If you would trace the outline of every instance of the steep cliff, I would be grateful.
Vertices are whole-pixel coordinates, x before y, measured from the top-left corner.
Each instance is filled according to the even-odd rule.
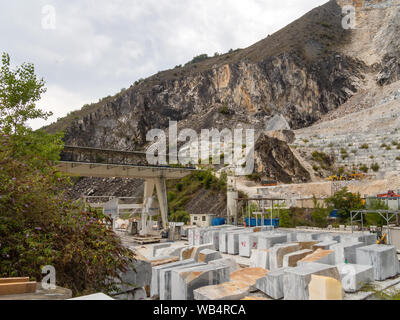
[[[179,121],[179,128],[190,128],[199,131],[204,128],[254,128],[262,132],[271,118],[277,114],[283,115],[293,130],[308,127],[346,102],[359,91],[369,87],[389,84],[400,79],[399,41],[400,19],[399,0],[356,1],[357,17],[356,29],[345,30],[342,25],[343,15],[341,7],[354,2],[347,0],[333,0],[316,8],[276,33],[247,48],[162,72],[136,84],[116,96],[74,115],[75,119],[65,119],[46,128],[50,132],[65,130],[65,143],[71,145],[111,148],[125,150],[140,150],[146,146],[146,133],[153,128],[167,129],[170,120]],[[258,142],[259,152],[257,167],[259,171],[282,182],[308,181],[311,177],[291,152],[286,143],[264,137]]]

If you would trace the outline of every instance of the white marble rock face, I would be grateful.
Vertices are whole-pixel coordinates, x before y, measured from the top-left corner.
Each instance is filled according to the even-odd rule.
[[[382,245],[375,244],[373,245],[367,246],[356,249],[357,264],[373,266],[374,270],[375,280],[382,281],[395,276],[399,273],[399,262],[397,256],[396,248],[394,246]]]
[[[311,280],[311,276],[312,274],[330,277],[340,281],[340,275],[338,270],[336,266],[334,266],[316,263],[307,263],[307,264],[293,268],[289,268],[285,270],[284,281],[284,300],[309,300],[309,292],[308,287]]]
[[[172,300],[194,300],[194,290],[205,286],[215,285],[230,281],[230,268],[226,266],[205,265],[196,267],[176,270],[172,270],[171,285],[171,296]]]
[[[282,268],[275,270],[268,273],[262,278],[258,279],[256,282],[256,288],[266,294],[270,297],[274,299],[282,299],[284,296],[284,292],[283,288],[284,284],[284,277],[286,268]]]
[[[374,268],[372,266],[351,264],[346,264],[345,263],[337,265],[337,267],[341,276],[341,280],[343,289],[347,292],[356,292],[360,290],[363,286],[374,281],[375,276],[374,272]]]

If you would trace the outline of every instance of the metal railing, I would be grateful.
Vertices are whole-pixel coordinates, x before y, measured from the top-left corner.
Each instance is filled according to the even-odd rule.
[[[146,152],[132,151],[125,151],[109,149],[105,149],[85,147],[68,146],[64,146],[64,148],[60,155],[60,161],[67,162],[89,163],[113,165],[139,166],[163,168],[169,168],[184,169],[197,170],[192,164],[184,165],[153,165],[148,163],[146,156]]]

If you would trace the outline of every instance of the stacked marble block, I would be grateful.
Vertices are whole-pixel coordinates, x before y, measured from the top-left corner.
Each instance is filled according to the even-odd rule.
[[[391,246],[376,245],[376,236],[372,234],[322,234],[299,233],[291,236],[292,241],[296,239],[297,243],[287,243],[275,244],[272,248],[253,250],[250,262],[251,267],[260,266],[270,270],[265,276],[257,281],[256,287],[274,299],[301,300],[310,298],[308,290],[312,275],[316,276],[317,287],[324,287],[328,282],[331,286],[339,281],[344,291],[349,292],[355,292],[359,290],[366,284],[378,280],[384,280],[397,275],[400,271],[400,267],[395,248]],[[326,279],[328,277],[334,280]]]

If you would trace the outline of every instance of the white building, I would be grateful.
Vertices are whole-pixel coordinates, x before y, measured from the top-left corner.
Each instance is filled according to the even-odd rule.
[[[212,225],[212,223],[213,219],[217,216],[214,214],[191,214],[191,225],[195,225],[199,227],[208,227]]]

